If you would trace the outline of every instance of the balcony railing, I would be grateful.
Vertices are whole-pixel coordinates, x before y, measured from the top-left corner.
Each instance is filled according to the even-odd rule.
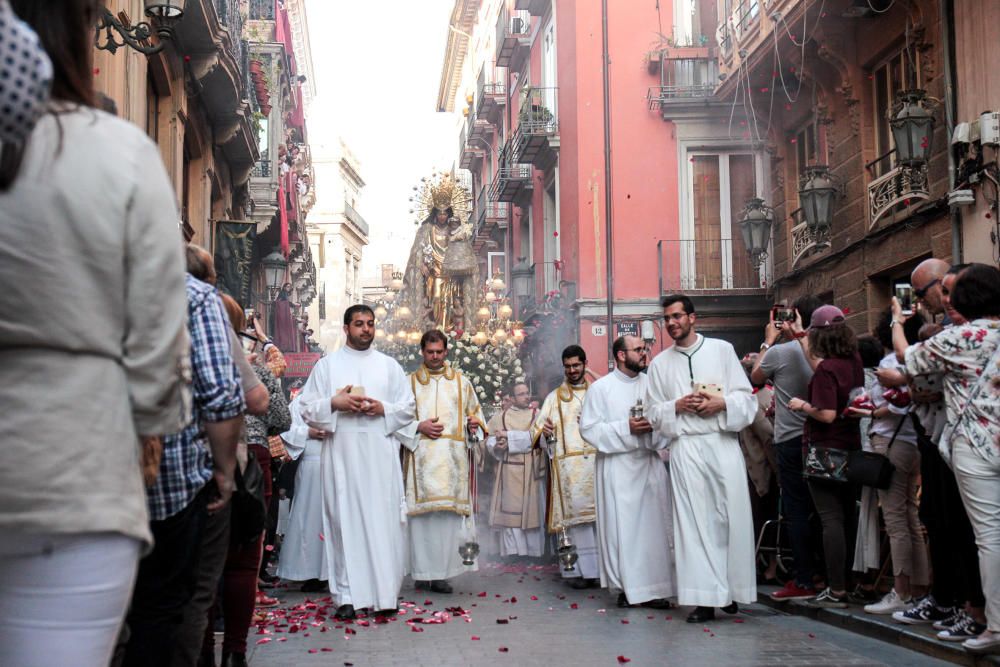
[[[249,7],[249,20],[275,20],[275,0],[250,0]]]
[[[532,16],[543,16],[546,12],[552,0],[515,0],[515,9],[528,11]]]
[[[509,208],[509,203],[505,201],[492,201],[487,198],[487,189],[483,188],[478,195],[476,206],[476,234],[478,235],[489,228],[492,224],[502,225],[506,225],[508,220]]]
[[[517,163],[541,165],[552,146],[550,139],[558,136],[558,88],[529,88],[523,92],[518,117],[518,122],[513,141],[513,157]]]
[[[243,35],[243,19],[239,9],[239,4],[238,0],[216,0],[216,8],[223,27],[228,31],[230,38],[230,53],[237,63],[241,63],[243,59],[242,39]]]
[[[257,178],[270,178],[272,173],[272,162],[267,155],[267,152],[265,151],[254,167],[251,176]]]
[[[741,40],[744,36],[752,27],[756,26],[760,11],[759,0],[738,0],[732,14],[732,24],[737,40]]]
[[[681,290],[716,290],[757,292],[766,291],[771,279],[771,263],[765,260],[760,268],[755,268],[750,261],[741,239],[715,238],[717,239],[662,240],[657,243],[660,294]]]
[[[928,169],[926,164],[918,167],[898,165],[872,180],[868,186],[868,202],[870,227],[874,227],[880,219],[888,214],[907,208],[921,201],[930,199]],[[896,152],[894,150],[865,165],[870,173],[879,173],[889,164],[888,160]]]
[[[684,103],[712,97],[718,82],[718,63],[714,57],[698,57],[694,58],[664,59],[661,76],[661,85],[650,88],[647,95],[647,102],[650,110],[656,110],[672,104]]]
[[[497,202],[512,202],[517,200],[525,190],[531,189],[531,166],[523,164],[513,164],[502,162],[490,189],[490,200]]]
[[[367,223],[351,204],[345,200],[344,205],[344,213],[346,218],[362,232],[365,236],[369,236],[369,227]]]
[[[476,113],[477,117],[493,122],[499,120],[501,110],[506,104],[506,93],[505,76],[502,70],[484,65],[479,74],[477,81],[477,91],[476,98],[477,102]]]
[[[459,138],[460,144],[459,153],[460,157],[459,164],[462,169],[471,169],[476,162],[482,159],[485,153],[485,140],[480,140],[470,141],[469,133],[470,127],[470,122],[468,118],[466,124],[460,133]]]
[[[531,23],[531,16],[527,11],[517,10],[512,12],[502,11],[497,22],[496,45],[496,55],[495,59],[497,67],[506,67],[512,69],[518,69],[527,56],[530,49]]]
[[[803,209],[799,208],[792,212],[791,216],[792,220],[791,268],[795,268],[804,257],[829,247],[830,243],[828,232],[822,235],[809,230],[806,223]]]

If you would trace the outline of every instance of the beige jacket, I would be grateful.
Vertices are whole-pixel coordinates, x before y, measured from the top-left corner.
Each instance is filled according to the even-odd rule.
[[[0,533],[121,533],[149,543],[145,494],[138,463],[138,434],[164,434],[179,431],[187,418],[187,347],[184,260],[174,194],[155,145],[137,127],[100,111],[80,109],[43,117],[32,134],[18,179],[10,191],[0,194],[0,399],[4,463],[0,468]]]

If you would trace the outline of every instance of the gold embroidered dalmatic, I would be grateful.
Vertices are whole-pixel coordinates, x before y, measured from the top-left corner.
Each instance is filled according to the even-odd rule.
[[[595,522],[596,518],[594,477],[596,461],[596,449],[586,442],[580,434],[579,419],[584,400],[589,384],[574,386],[565,382],[547,396],[532,427],[531,439],[548,449],[550,460],[550,476],[548,498],[548,515],[547,528],[550,533],[554,533],[565,527]],[[547,445],[541,429],[547,418],[553,423],[556,439],[555,444]]]
[[[545,453],[535,448],[524,454],[505,453],[496,470],[490,507],[489,524],[496,528],[518,528],[526,530],[539,528],[542,524],[539,509],[539,496],[545,475]],[[521,431],[530,434],[536,410],[512,407],[493,416],[488,426],[488,431],[494,434],[504,431]]]
[[[432,439],[418,433],[415,449],[404,449],[403,467],[408,514],[412,516],[438,511],[450,511],[468,517],[473,512],[470,492],[470,460],[472,450],[467,446],[465,428],[466,419],[471,416],[486,422],[472,384],[458,371],[447,365],[439,371],[430,371],[423,365],[409,377],[416,404],[416,422],[437,417],[444,430],[440,438]]]

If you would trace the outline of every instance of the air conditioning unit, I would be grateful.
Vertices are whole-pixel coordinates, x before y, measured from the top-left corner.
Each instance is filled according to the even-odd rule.
[[[510,31],[512,35],[518,35],[527,34],[525,22],[522,17],[512,17],[510,24]]]

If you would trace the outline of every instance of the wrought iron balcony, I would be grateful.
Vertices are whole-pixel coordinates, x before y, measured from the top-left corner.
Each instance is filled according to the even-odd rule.
[[[496,225],[499,227],[506,227],[509,213],[509,203],[506,201],[492,201],[487,198],[487,189],[483,188],[478,195],[476,206],[476,232],[477,236],[481,234],[488,234],[490,227]]]
[[[518,116],[518,124],[513,137],[513,155],[514,161],[525,164],[533,164],[542,168],[552,158],[558,146],[558,88],[531,88],[524,91]]]
[[[799,208],[792,212],[791,216],[793,221],[791,251],[791,268],[795,268],[802,259],[807,256],[830,247],[829,231],[822,233],[810,231],[806,223],[803,209]]]
[[[496,55],[495,59],[497,67],[504,67],[515,70],[520,68],[530,52],[531,24],[531,18],[529,12],[521,10],[512,12],[502,11],[498,20],[496,38]]]
[[[661,240],[657,243],[660,294],[678,291],[713,290],[765,293],[771,281],[771,264],[767,260],[757,269],[751,263],[741,239],[714,238],[703,239]]]
[[[531,166],[524,164],[514,164],[502,162],[498,172],[490,187],[490,200],[496,202],[512,202],[516,201],[532,188],[531,175]]]
[[[250,0],[249,5],[249,20],[264,20],[271,21],[275,20],[275,4],[274,0]]]
[[[273,170],[272,167],[272,162],[269,158],[266,149],[262,154],[261,159],[256,164],[252,172],[251,176],[255,178],[270,178]]]
[[[650,110],[664,110],[669,106],[679,104],[689,104],[694,101],[704,100],[713,96],[718,80],[718,64],[716,58],[707,54],[711,49],[688,49],[688,51],[705,51],[706,55],[700,55],[696,57],[664,58],[661,71],[661,85],[650,88],[647,95],[647,103]]]
[[[503,71],[484,65],[480,72],[477,80],[476,109],[476,116],[492,123],[498,122],[501,117],[501,113],[507,102],[506,93],[505,77]]]
[[[930,199],[928,172],[927,164],[916,167],[898,165],[871,181],[868,186],[868,202],[870,227],[874,227],[880,219],[889,214],[909,207],[921,201]],[[884,161],[892,155],[893,151],[866,165],[871,174],[872,167]]]
[[[459,138],[460,142],[459,155],[460,155],[459,166],[463,169],[471,169],[477,161],[482,160],[485,154],[484,146],[484,142],[479,140],[473,141],[469,141],[469,134],[470,124],[467,119],[466,125],[460,133]]]

